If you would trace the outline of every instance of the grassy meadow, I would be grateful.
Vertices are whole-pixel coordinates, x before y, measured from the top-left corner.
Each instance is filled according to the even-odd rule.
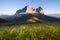
[[[60,40],[60,22],[40,22],[42,23],[29,24],[21,24],[9,26],[4,26],[0,27],[0,40]]]

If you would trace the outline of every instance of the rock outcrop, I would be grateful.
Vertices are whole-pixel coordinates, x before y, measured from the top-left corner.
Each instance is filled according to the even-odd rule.
[[[44,14],[42,7],[39,7],[36,9],[37,13]]]
[[[26,13],[36,13],[36,9],[34,7],[30,7],[28,4],[26,11]]]
[[[34,7],[31,7],[28,5],[23,8],[16,11],[17,14],[18,12],[18,14],[22,12],[25,12],[29,14],[33,14],[37,13],[44,14],[42,7],[38,7],[36,10]]]

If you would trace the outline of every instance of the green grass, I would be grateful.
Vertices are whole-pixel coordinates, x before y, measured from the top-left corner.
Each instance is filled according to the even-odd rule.
[[[13,26],[6,26],[0,27],[0,40],[60,40],[60,22],[42,22],[42,23],[28,24],[21,24]]]

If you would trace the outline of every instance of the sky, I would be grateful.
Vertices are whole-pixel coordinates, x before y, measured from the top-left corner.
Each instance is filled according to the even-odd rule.
[[[43,8],[45,14],[50,14],[59,13],[60,15],[60,0],[0,0],[0,15],[11,15],[15,14],[15,12],[19,9],[21,9],[27,5],[29,5],[36,8],[40,6]]]

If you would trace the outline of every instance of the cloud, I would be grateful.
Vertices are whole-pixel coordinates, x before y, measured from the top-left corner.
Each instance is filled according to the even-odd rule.
[[[13,10],[7,10],[5,11],[0,11],[0,15],[11,15],[15,14],[15,11]]]

